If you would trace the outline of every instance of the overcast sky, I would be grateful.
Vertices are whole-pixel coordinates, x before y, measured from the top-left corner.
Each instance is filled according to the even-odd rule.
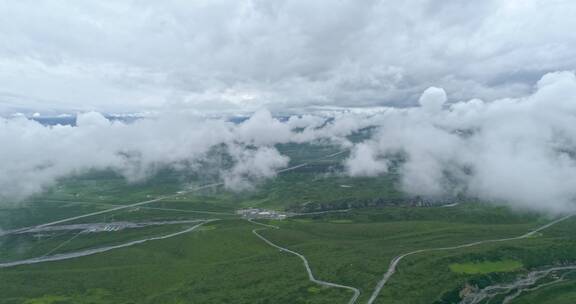
[[[527,95],[544,73],[560,70],[574,70],[576,66],[576,18],[576,0],[513,0],[489,1],[449,0],[437,1],[415,0],[400,1],[354,0],[290,0],[102,1],[74,1],[0,0],[0,114],[22,111],[37,111],[43,113],[70,111],[132,112],[186,108],[202,111],[219,112],[249,111],[264,107],[274,111],[294,111],[316,106],[364,107],[369,106],[405,106],[414,104],[423,90],[430,86],[443,87],[448,94],[450,102],[478,97],[486,100]]]

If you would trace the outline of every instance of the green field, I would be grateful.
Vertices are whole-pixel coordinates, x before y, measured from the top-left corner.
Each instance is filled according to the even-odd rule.
[[[238,218],[234,210],[247,207],[257,207],[298,212],[337,211],[292,217],[284,220],[260,222],[276,225],[281,229],[263,229],[259,233],[276,244],[306,256],[317,279],[358,288],[362,294],[356,303],[365,303],[395,256],[416,250],[455,246],[478,241],[519,236],[552,220],[550,216],[517,210],[468,199],[453,207],[417,207],[398,189],[394,170],[388,175],[375,178],[350,178],[337,173],[343,156],[318,160],[324,155],[337,152],[336,147],[285,145],[283,152],[290,155],[294,162],[310,162],[314,165],[281,174],[276,178],[257,184],[251,191],[233,192],[217,187],[191,192],[143,206],[84,218],[70,223],[98,223],[204,219],[218,219],[190,233],[88,256],[55,262],[48,262],[0,269],[0,303],[328,303],[347,303],[352,294],[349,290],[323,287],[309,281],[301,260],[294,255],[273,248],[254,235],[251,230],[262,227]],[[378,295],[376,303],[459,303],[461,290],[467,286],[484,287],[513,280],[531,270],[552,265],[564,265],[576,262],[576,220],[569,219],[529,238],[442,251],[427,251],[408,256],[400,262],[394,275]],[[90,172],[61,180],[58,185],[24,202],[7,204],[0,211],[0,227],[4,230],[26,227],[150,199],[214,181],[166,169],[145,182],[130,184],[113,172]],[[75,232],[57,233],[47,235],[15,234],[0,237],[0,263],[41,256],[56,249],[55,253],[64,253],[117,244],[182,231],[193,224],[178,224],[80,235],[71,240]],[[566,281],[523,294],[513,303],[571,303],[576,280],[569,276]]]
[[[521,262],[513,260],[506,260],[504,261],[497,261],[493,262],[489,261],[480,262],[464,263],[454,263],[449,266],[450,270],[456,273],[465,274],[485,274],[497,272],[507,272],[516,271],[522,268],[523,266]]]

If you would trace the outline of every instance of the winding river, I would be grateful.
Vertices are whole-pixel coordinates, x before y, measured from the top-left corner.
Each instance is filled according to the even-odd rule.
[[[519,277],[514,282],[491,285],[468,294],[463,298],[460,304],[477,304],[485,301],[489,301],[497,297],[503,298],[501,302],[503,304],[507,304],[525,292],[529,292],[547,286],[564,281],[567,274],[576,269],[576,265],[569,265],[565,266],[556,266],[533,271]],[[543,280],[547,278],[550,280]]]

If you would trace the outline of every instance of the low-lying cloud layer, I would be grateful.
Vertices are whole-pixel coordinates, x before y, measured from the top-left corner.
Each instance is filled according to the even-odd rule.
[[[419,107],[402,110],[391,110],[379,118],[379,130],[372,140],[356,145],[347,163],[347,170],[352,175],[372,175],[385,173],[389,169],[390,160],[401,158],[406,159],[400,166],[402,188],[407,192],[420,195],[441,197],[460,193],[485,199],[506,202],[515,206],[554,212],[575,211],[576,201],[576,78],[573,72],[558,72],[545,75],[538,83],[532,94],[521,98],[509,98],[486,102],[477,99],[445,105],[446,97],[444,90],[437,88],[429,88],[421,95]]]
[[[79,114],[76,126],[45,126],[23,117],[0,120],[0,198],[18,199],[40,191],[61,177],[93,168],[110,168],[133,180],[145,178],[163,165],[189,170],[199,170],[197,165],[206,159],[214,148],[223,146],[232,163],[227,167],[216,168],[229,189],[247,189],[254,183],[276,175],[277,170],[288,165],[289,159],[274,148],[277,143],[307,143],[328,140],[352,151],[344,164],[344,173],[354,176],[377,176],[398,169],[401,189],[411,194],[438,198],[461,195],[508,203],[516,207],[556,212],[574,211],[576,194],[576,79],[574,72],[554,72],[542,77],[529,95],[522,97],[484,101],[477,99],[448,104],[445,90],[434,86],[424,90],[419,99],[419,106],[410,108],[376,108],[359,111],[325,111],[279,120],[266,110],[257,111],[248,119],[240,123],[208,118],[184,111],[169,112],[130,123],[112,122],[95,112]],[[345,137],[366,127],[374,127],[375,133],[370,139],[354,144]]]
[[[255,113],[248,119],[238,124],[222,119],[212,119],[185,112],[168,112],[152,118],[139,119],[131,123],[109,120],[98,112],[79,113],[76,126],[59,125],[47,126],[23,117],[0,120],[0,199],[19,199],[38,192],[54,183],[58,178],[92,169],[112,169],[125,176],[128,180],[137,181],[150,176],[158,169],[167,166],[187,170],[198,171],[202,162],[208,161],[215,148],[224,147],[226,155],[233,161],[229,167],[212,163],[211,171],[219,171],[226,186],[235,190],[248,188],[252,183],[275,176],[278,169],[287,166],[289,159],[278,152],[273,146],[278,143],[295,142],[310,142],[320,139],[328,139],[337,144],[350,145],[344,137],[360,127],[365,126],[370,122],[350,123],[349,117],[336,117],[322,129],[317,128],[320,124],[324,124],[328,118],[308,115],[294,116],[284,122],[272,117],[270,111],[262,110]]]

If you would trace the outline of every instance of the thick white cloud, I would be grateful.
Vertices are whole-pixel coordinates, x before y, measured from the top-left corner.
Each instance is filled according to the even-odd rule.
[[[232,155],[236,160],[236,165],[230,170],[224,173],[224,186],[233,190],[243,190],[252,188],[253,183],[266,178],[270,178],[276,176],[276,171],[281,168],[286,166],[289,160],[287,156],[282,156],[277,150],[269,147],[264,147],[256,150],[234,149]]]
[[[434,114],[430,115],[428,103],[424,101],[420,107],[403,110],[389,111],[380,118],[378,134],[368,142],[357,146],[347,163],[351,174],[365,170],[365,162],[379,162],[382,167],[392,155],[403,155],[405,161],[400,167],[402,188],[410,193],[431,196],[442,196],[462,193],[486,199],[510,203],[515,206],[553,212],[576,211],[576,127],[576,77],[573,72],[556,72],[544,76],[538,83],[533,93],[525,97],[501,99],[490,102],[484,102],[477,99],[454,104],[440,111],[441,97],[434,103]],[[421,100],[431,99],[430,90],[425,90]],[[367,176],[374,173],[367,171]]]
[[[275,176],[276,170],[288,164],[288,158],[279,154],[273,146],[278,143],[297,142],[314,142],[318,140],[330,140],[344,145],[349,144],[344,137],[365,124],[348,122],[353,117],[338,117],[327,123],[325,128],[318,129],[318,125],[327,121],[327,117],[304,117],[297,122],[293,119],[283,122],[273,117],[268,110],[260,110],[243,122],[235,124],[221,119],[212,119],[184,111],[171,112],[152,117],[139,119],[131,123],[112,122],[96,111],[78,114],[76,126],[46,126],[25,117],[0,119],[0,201],[17,200],[38,192],[54,184],[58,178],[92,169],[113,169],[132,181],[137,181],[150,176],[159,168],[169,166],[185,170],[198,170],[203,161],[213,164],[208,173],[219,172],[226,186],[231,189],[246,189],[255,182]],[[210,157],[215,148],[223,147],[233,161],[231,169],[213,162]],[[294,129],[294,124],[304,129],[303,133]]]
[[[60,126],[48,127],[24,118],[6,119],[0,120],[0,160],[0,197],[17,199],[42,190],[44,186],[51,185],[57,178],[92,168],[98,169],[113,168],[134,181],[149,175],[156,165],[168,165],[188,160],[193,161],[204,157],[211,147],[223,143],[232,143],[233,133],[229,123],[215,120],[206,120],[191,116],[174,114],[169,117],[159,117],[155,119],[141,120],[131,124],[111,122],[98,113],[90,112],[78,116],[78,127]]]
[[[345,166],[348,173],[352,176],[376,176],[380,174],[388,172],[388,166],[385,160],[377,160],[377,155],[375,155],[375,150],[368,146],[367,144],[362,143],[355,146],[352,152],[351,157],[346,160]]]
[[[188,107],[213,112],[254,110],[264,106],[274,111],[321,105],[357,106],[416,104],[420,92],[430,86],[444,87],[455,101],[477,97],[489,100],[526,95],[539,76],[550,71],[576,69],[576,32],[569,30],[575,27],[576,2],[568,0],[549,1],[541,0],[437,1],[427,0],[391,1],[374,0],[362,1],[295,0],[279,1],[244,0],[155,1],[0,1],[0,112],[30,111],[48,114],[68,109],[74,111],[133,111]]]
[[[317,128],[321,126],[326,122],[326,118],[316,115],[293,115],[295,116],[290,116],[287,122],[288,126],[292,129],[297,128],[306,128],[308,127],[313,128]]]
[[[81,112],[77,127],[60,126],[49,128],[22,118],[0,120],[0,190],[11,195],[34,193],[58,177],[88,168],[112,167],[134,180],[146,175],[158,164],[192,162],[202,157],[210,148],[223,144],[240,149],[235,160],[249,162],[257,158],[275,168],[284,161],[267,149],[279,142],[309,142],[327,138],[347,147],[351,145],[345,138],[354,131],[377,124],[381,130],[372,141],[355,148],[346,168],[354,175],[384,173],[390,154],[403,153],[408,160],[400,169],[404,190],[432,196],[460,191],[479,196],[549,210],[566,210],[575,196],[570,181],[574,181],[576,78],[572,72],[551,73],[538,80],[546,72],[576,70],[576,20],[576,2],[567,0],[409,1],[248,0],[150,1],[0,1],[0,117],[19,112],[32,116],[36,113],[48,115],[66,112]],[[131,124],[113,123],[90,111],[105,112],[153,111],[163,114]],[[186,112],[257,112],[252,118],[236,126],[220,120],[205,120]],[[282,123],[262,108],[275,112],[297,112],[305,115]],[[230,176],[270,176],[270,172],[247,174],[240,164]],[[418,108],[394,109],[386,106],[409,106],[421,104]],[[307,108],[322,114],[318,117],[306,115]],[[341,110],[349,107],[366,107],[363,111]]]
[[[429,87],[431,88],[426,89],[419,99],[419,103],[422,108],[430,112],[437,112],[441,110],[447,99],[446,93],[443,89],[434,87]]]
[[[287,165],[288,159],[273,148],[276,143],[329,141],[352,149],[350,158],[344,163],[346,172],[353,176],[373,176],[386,173],[400,159],[404,159],[399,168],[401,188],[408,193],[436,197],[462,193],[484,199],[506,202],[518,207],[557,212],[574,211],[576,194],[574,183],[576,178],[576,76],[573,72],[557,72],[544,75],[537,83],[532,92],[524,97],[499,99],[487,102],[477,99],[444,105],[446,98],[444,90],[437,88],[425,90],[420,99],[421,106],[409,108],[373,108],[362,111],[339,110],[322,112],[315,116],[308,114],[282,121],[273,117],[267,109],[258,111],[245,121],[236,124],[220,119],[210,119],[185,111],[178,111],[138,120],[132,123],[112,122],[95,112],[87,112],[78,116],[77,126],[45,126],[23,117],[0,120],[0,196],[4,198],[20,198],[39,191],[55,182],[57,178],[92,168],[112,168],[132,180],[144,179],[161,166],[174,166],[194,171],[196,162],[204,160],[213,147],[224,146],[234,162],[230,168],[218,168],[227,187],[231,189],[246,189],[254,182],[275,176],[276,170]],[[355,145],[348,141],[347,136],[366,127],[377,127],[373,138]]]
[[[272,117],[272,114],[266,110],[261,110],[254,113],[250,118],[239,125],[236,131],[239,140],[245,142],[257,145],[266,145],[289,141],[292,135],[290,126]]]

